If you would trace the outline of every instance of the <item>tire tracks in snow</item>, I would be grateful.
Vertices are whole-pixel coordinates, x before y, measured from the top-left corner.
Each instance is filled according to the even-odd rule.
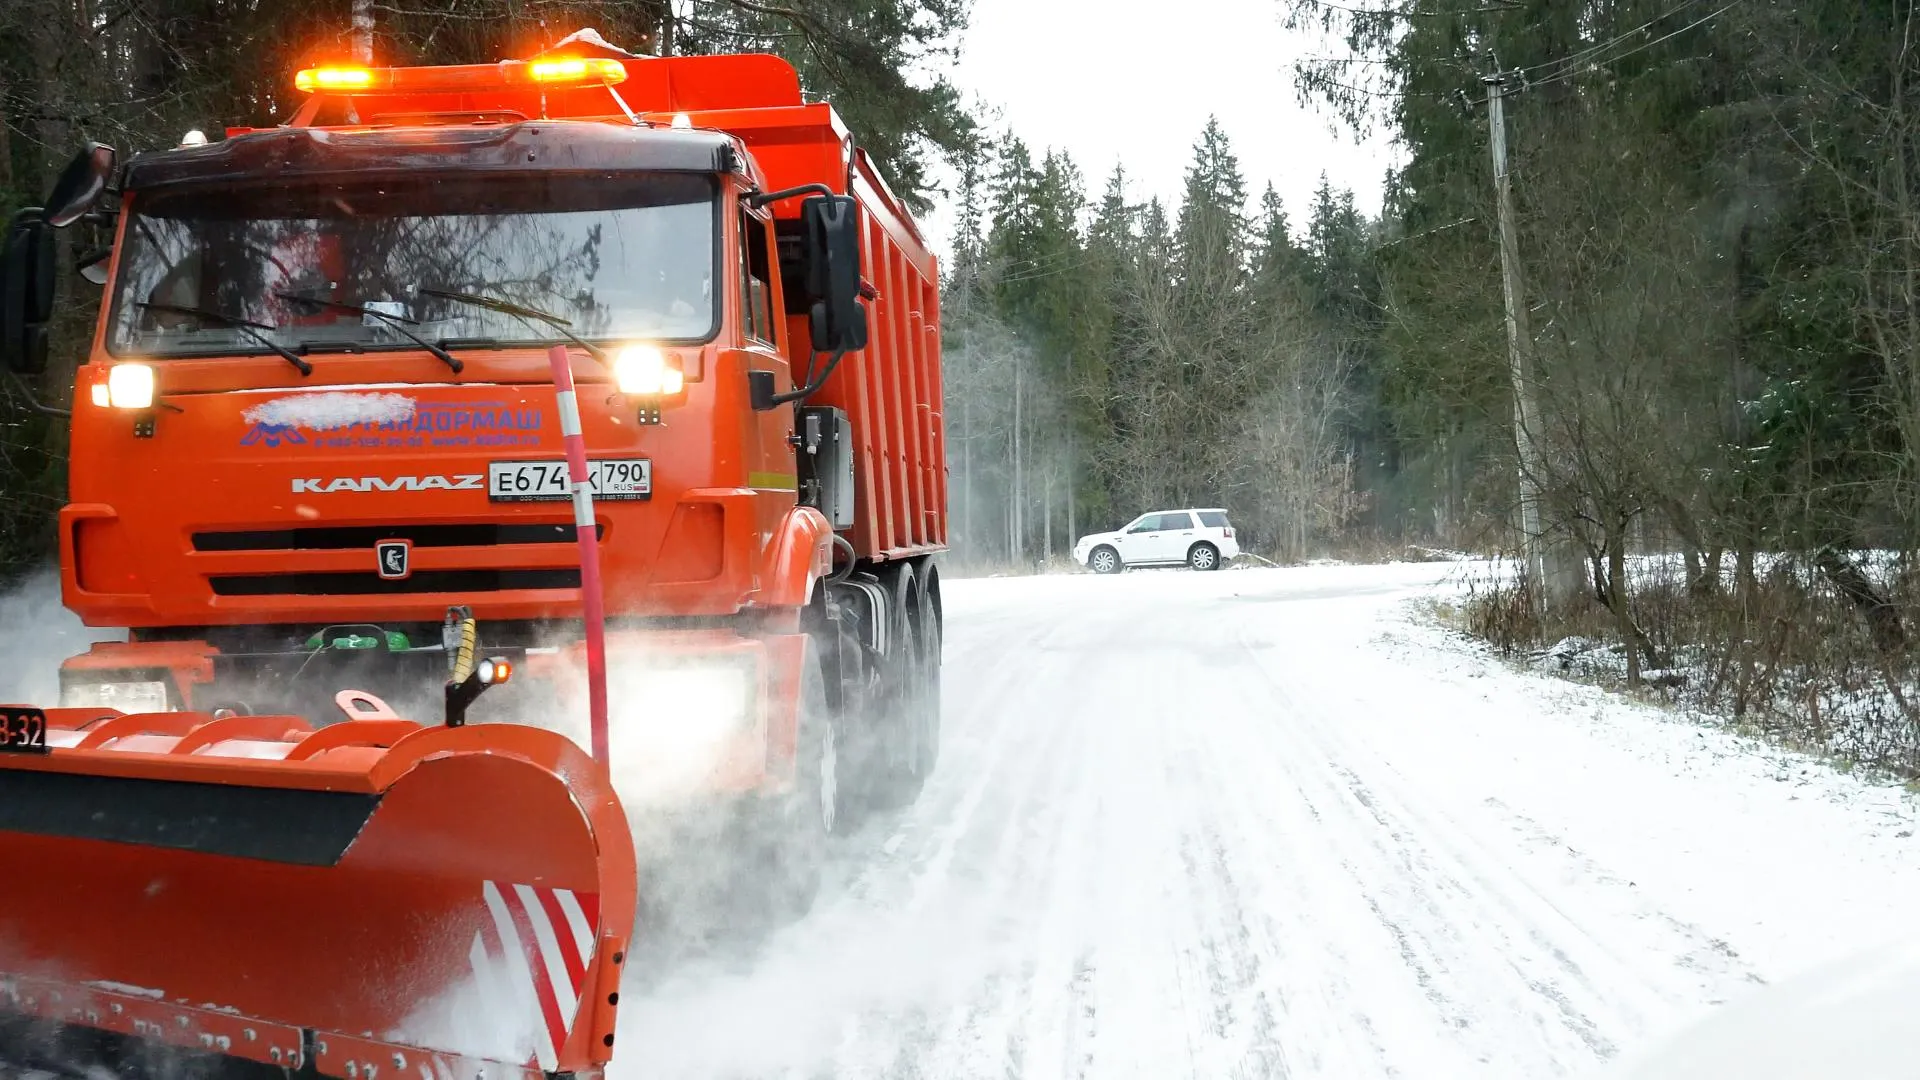
[[[1577,895],[1588,908],[1593,895],[1619,898],[1621,881],[1593,873],[1576,888],[1540,889],[1482,836],[1434,806],[1392,766],[1340,730],[1338,702],[1350,696],[1350,682],[1333,695],[1315,695],[1327,673],[1276,670],[1250,647],[1274,700],[1292,715],[1280,723],[1299,759],[1325,767],[1294,769],[1321,822],[1344,822],[1354,837],[1340,864],[1434,1011],[1434,1031],[1450,1031],[1473,1065],[1518,1064],[1517,1075],[1557,1074],[1615,1054],[1622,1038],[1642,1032],[1674,998],[1660,980],[1647,980],[1608,937],[1622,917],[1666,928],[1676,966],[1687,967],[1700,949],[1728,961],[1708,979],[1753,981],[1728,949],[1714,950],[1697,930],[1632,898],[1609,904],[1606,921],[1596,923],[1593,911],[1567,912],[1558,899]],[[1366,672],[1344,672],[1347,681]]]

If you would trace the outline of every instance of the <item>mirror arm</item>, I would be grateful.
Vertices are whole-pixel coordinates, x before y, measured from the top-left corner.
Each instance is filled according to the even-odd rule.
[[[805,194],[816,194],[831,198],[836,197],[836,193],[821,183],[812,183],[796,187],[773,192],[755,192],[744,195],[744,199],[753,209],[761,209],[772,203]]]
[[[786,393],[775,395],[767,401],[769,407],[800,400],[812,395],[820,389],[846,354],[848,350],[838,350],[833,354],[828,363],[807,385]]]
[[[10,369],[6,369],[5,374],[13,387],[25,401],[31,410],[40,414],[58,418],[70,418],[72,414],[70,410],[46,405],[39,401],[31,389],[19,375]]]

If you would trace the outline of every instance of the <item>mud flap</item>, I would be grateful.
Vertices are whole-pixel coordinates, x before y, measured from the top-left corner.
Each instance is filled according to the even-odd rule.
[[[538,1072],[594,1075],[611,1055],[617,977],[634,919],[635,870],[625,817],[603,769],[563,736],[530,727],[425,728],[390,720],[350,721],[311,732],[298,718],[76,715],[80,710],[52,710],[45,755],[0,754],[0,1022],[0,1031],[19,1031],[21,1022],[73,1026],[351,1080],[402,1075],[450,1079]]]

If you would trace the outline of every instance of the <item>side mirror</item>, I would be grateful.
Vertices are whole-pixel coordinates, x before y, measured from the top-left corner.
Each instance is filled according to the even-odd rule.
[[[11,218],[0,253],[0,368],[22,374],[38,374],[45,369],[48,352],[48,324],[53,310],[55,274],[55,242],[52,228],[40,208],[23,208]]]
[[[856,200],[849,196],[814,196],[803,201],[802,210],[808,294],[814,298],[810,316],[812,347],[816,352],[842,352],[863,349],[868,340],[867,310],[859,303],[861,263],[859,211]]]
[[[75,271],[81,278],[94,285],[105,286],[109,276],[109,261],[113,249],[109,247],[97,249],[82,256],[76,260]]]
[[[49,197],[45,215],[46,223],[56,229],[69,227],[88,213],[106,189],[117,161],[117,153],[112,147],[89,141],[81,152],[66,167],[56,181]]]

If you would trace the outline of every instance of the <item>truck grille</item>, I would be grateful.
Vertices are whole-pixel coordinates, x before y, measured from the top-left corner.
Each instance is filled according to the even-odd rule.
[[[573,543],[578,535],[573,524],[476,524],[321,527],[271,530],[197,532],[192,535],[193,550],[204,552],[308,550],[343,550],[372,547],[379,541],[405,539],[417,547],[478,547],[513,544]],[[604,539],[604,525],[597,528]]]
[[[215,596],[285,596],[391,595],[429,593],[472,593],[540,589],[577,589],[580,585],[579,569],[525,569],[521,570],[421,570],[402,580],[385,579],[372,572],[315,572],[279,574],[210,576],[208,581]]]

